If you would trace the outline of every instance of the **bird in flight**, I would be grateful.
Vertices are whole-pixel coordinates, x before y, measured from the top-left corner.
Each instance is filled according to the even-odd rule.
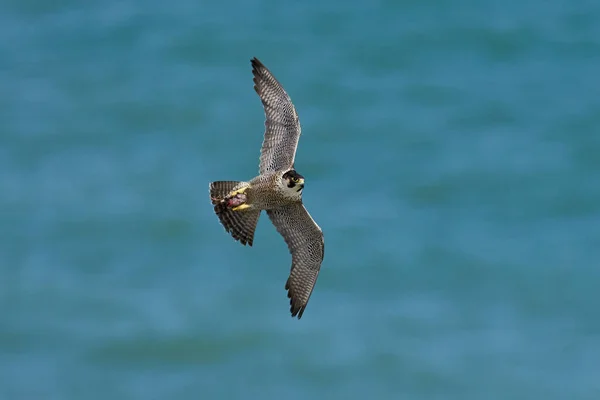
[[[264,210],[277,230],[283,237],[291,254],[292,262],[290,274],[285,285],[290,303],[291,316],[300,319],[304,312],[316,282],[324,256],[324,239],[322,231],[303,205],[302,194],[305,183],[304,177],[297,172],[294,166],[295,155],[301,131],[299,119],[292,101],[282,86],[265,66],[256,58],[251,59],[254,87],[262,102],[265,114],[265,130],[259,165],[259,175],[248,181],[216,181],[209,184],[210,198],[220,222],[233,238],[242,244],[252,246],[256,227],[260,214]]]

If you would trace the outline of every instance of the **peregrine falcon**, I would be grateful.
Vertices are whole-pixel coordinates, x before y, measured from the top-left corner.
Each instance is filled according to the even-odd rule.
[[[224,228],[236,240],[242,244],[252,246],[255,230],[261,211],[265,210],[272,223],[285,240],[292,258],[291,272],[285,286],[290,303],[291,316],[301,318],[307,305],[317,279],[324,256],[324,239],[322,231],[305,208],[302,201],[302,193],[305,183],[304,177],[295,170],[294,159],[301,131],[299,119],[292,101],[282,86],[265,66],[257,58],[251,59],[254,87],[262,102],[266,118],[264,135],[259,164],[259,175],[248,181],[212,181],[209,186],[210,196],[215,212]]]

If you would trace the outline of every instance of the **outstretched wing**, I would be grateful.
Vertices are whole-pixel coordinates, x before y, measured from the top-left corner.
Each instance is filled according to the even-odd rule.
[[[264,65],[257,58],[251,59],[254,87],[262,102],[266,118],[264,138],[261,151],[259,170],[260,174],[293,168],[294,160],[301,129],[299,119],[295,109],[290,98],[281,85]]]
[[[321,229],[312,218],[301,202],[299,203],[267,211],[268,216],[287,244],[292,257],[291,273],[285,285],[290,301],[292,317],[296,316],[300,319],[306,307],[316,282],[324,255],[324,237]]]

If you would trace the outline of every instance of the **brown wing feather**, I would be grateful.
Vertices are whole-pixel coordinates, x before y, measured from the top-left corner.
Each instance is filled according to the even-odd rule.
[[[267,211],[268,216],[287,244],[292,257],[292,263],[290,275],[284,288],[288,291],[288,298],[290,298],[290,310],[293,317],[301,318],[309,300],[316,282],[324,256],[324,239],[322,231],[301,203]]]
[[[265,114],[265,132],[261,152],[259,170],[260,174],[272,171],[286,170],[293,167],[295,155],[301,131],[299,119],[292,101],[282,86],[265,66],[257,58],[251,59],[254,87],[262,102]]]

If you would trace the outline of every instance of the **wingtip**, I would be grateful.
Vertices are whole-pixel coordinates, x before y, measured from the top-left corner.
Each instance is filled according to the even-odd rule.
[[[291,291],[290,283],[288,278],[288,280],[285,286],[285,290],[287,290],[287,296],[290,300],[290,310],[291,316],[292,318],[297,317],[298,321],[299,320],[301,319],[307,304],[297,304]]]
[[[303,306],[295,310],[292,308],[291,313],[292,311],[292,318],[297,317],[297,318],[299,321],[302,317],[303,313],[305,309],[305,306]]]
[[[270,74],[270,72],[266,66],[258,59],[258,58],[254,57],[251,60],[252,72],[254,76],[255,81],[257,77],[262,76]]]
[[[261,79],[263,81],[266,68],[256,57],[251,59],[252,68],[253,82],[253,88],[260,97],[264,107],[265,102],[261,94],[263,83],[261,83]]]
[[[257,69],[264,66],[261,61],[257,58],[256,57],[252,57],[250,61],[251,61],[251,64],[254,69]]]

